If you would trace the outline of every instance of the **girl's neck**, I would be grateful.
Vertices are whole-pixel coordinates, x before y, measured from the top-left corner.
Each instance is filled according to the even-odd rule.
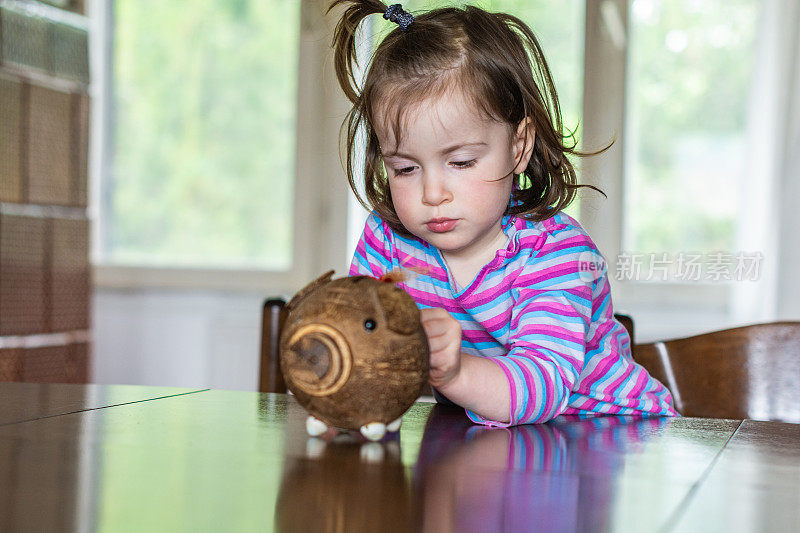
[[[440,252],[449,270],[451,275],[459,288],[463,289],[470,285],[482,268],[492,261],[496,255],[497,251],[505,246],[507,237],[501,225],[498,232],[490,242],[475,253],[469,255],[442,251]]]

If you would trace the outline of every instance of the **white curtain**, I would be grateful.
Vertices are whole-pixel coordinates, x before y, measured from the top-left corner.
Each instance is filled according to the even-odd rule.
[[[781,219],[781,230],[779,250],[779,265],[777,311],[777,318],[800,320],[800,76],[800,3],[796,0],[785,0],[787,16],[783,22],[787,60],[785,66],[786,119],[782,147],[782,166],[779,173],[780,179],[779,191]]]
[[[800,198],[800,3],[796,0],[765,0],[760,24],[748,124],[748,161],[746,171],[746,186],[740,208],[741,217],[738,240],[740,250],[747,253],[756,252],[763,254],[757,281],[739,281],[732,285],[731,319],[739,324],[780,319],[800,319]]]

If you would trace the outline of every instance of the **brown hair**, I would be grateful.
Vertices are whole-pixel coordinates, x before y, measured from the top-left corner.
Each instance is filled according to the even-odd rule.
[[[491,13],[474,6],[440,8],[418,14],[405,32],[396,27],[379,44],[371,60],[363,86],[359,90],[354,68],[357,64],[355,34],[360,22],[369,15],[384,13],[388,6],[378,0],[333,0],[328,11],[341,4],[349,4],[336,26],[333,41],[336,74],[340,85],[353,106],[346,118],[346,171],[350,186],[364,207],[374,209],[384,221],[401,234],[409,235],[394,210],[375,129],[376,106],[391,101],[394,118],[392,128],[398,145],[404,108],[442,94],[456,86],[488,117],[510,125],[513,131],[523,119],[530,117],[536,132],[531,158],[524,172],[519,175],[506,213],[537,221],[551,217],[572,202],[579,187],[596,187],[578,184],[574,168],[566,154],[581,156],[592,154],[577,151],[574,132],[565,133],[554,83],[539,43],[530,28],[518,18],[504,13]],[[361,126],[366,134],[364,181],[366,200],[359,194],[354,177],[354,159]]]

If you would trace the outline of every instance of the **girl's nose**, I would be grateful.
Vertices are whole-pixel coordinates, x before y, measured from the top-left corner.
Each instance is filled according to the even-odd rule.
[[[439,176],[426,174],[422,180],[422,203],[425,205],[436,206],[448,201],[452,200],[452,194],[443,178]]]

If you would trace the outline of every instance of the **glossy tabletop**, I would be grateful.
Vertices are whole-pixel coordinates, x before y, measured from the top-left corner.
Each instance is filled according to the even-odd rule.
[[[291,396],[227,391],[91,385],[0,384],[0,531],[499,531],[790,531],[800,529],[800,424],[689,418],[663,419],[561,417],[546,424],[493,430],[471,424],[462,411],[418,402],[406,413],[400,433],[377,443],[364,442],[358,435],[329,433],[318,439],[305,436],[305,413]]]

